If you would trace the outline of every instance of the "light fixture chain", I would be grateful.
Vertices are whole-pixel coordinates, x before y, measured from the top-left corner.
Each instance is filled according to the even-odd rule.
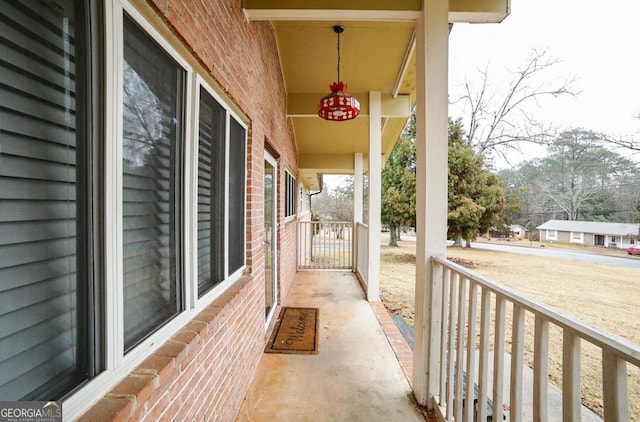
[[[336,82],[340,83],[340,62],[341,58],[340,53],[340,32],[338,32],[337,35],[337,80]]]

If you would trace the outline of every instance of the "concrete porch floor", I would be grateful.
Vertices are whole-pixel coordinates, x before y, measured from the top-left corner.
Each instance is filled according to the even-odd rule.
[[[284,306],[319,307],[319,354],[313,355],[263,354],[236,421],[425,421],[424,417],[416,405],[407,379],[370,303],[366,301],[363,291],[353,274],[346,272],[298,272]]]

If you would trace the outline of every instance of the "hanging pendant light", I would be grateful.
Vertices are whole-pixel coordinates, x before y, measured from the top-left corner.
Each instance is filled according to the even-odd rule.
[[[340,35],[344,30],[344,26],[337,25],[332,28],[337,35],[337,81],[332,83],[330,86],[331,93],[321,99],[318,108],[318,116],[326,120],[333,121],[341,121],[350,120],[356,118],[360,111],[360,104],[358,100],[346,93],[347,85],[340,80]]]

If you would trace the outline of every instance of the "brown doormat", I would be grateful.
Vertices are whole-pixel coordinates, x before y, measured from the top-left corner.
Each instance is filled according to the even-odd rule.
[[[265,351],[267,353],[302,354],[318,354],[318,308],[310,308],[283,307],[281,311]]]

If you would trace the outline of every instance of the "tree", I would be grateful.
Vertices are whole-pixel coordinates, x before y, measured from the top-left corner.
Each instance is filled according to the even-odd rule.
[[[504,203],[505,205],[503,210],[497,217],[495,224],[499,231],[500,227],[505,227],[505,234],[510,235],[510,226],[521,219],[522,214],[522,210],[526,203],[524,197],[526,196],[527,188],[522,186],[518,187],[511,185],[507,185],[504,189]]]
[[[463,127],[460,120],[455,122],[449,121],[449,151],[448,162],[449,166],[448,181],[448,236],[454,239],[454,246],[462,246],[462,241],[466,240],[466,245],[470,247],[470,241],[479,234],[485,232],[496,223],[505,206],[503,188],[497,176],[484,168],[484,158],[480,153],[476,152],[470,142],[463,138]]]
[[[341,184],[330,191],[325,183],[321,192],[313,197],[312,210],[315,215],[319,215],[321,219],[325,220],[327,219],[335,221],[352,221],[353,217],[353,202],[354,192],[353,177],[347,177]]]
[[[543,158],[531,160],[521,164],[518,169],[500,171],[500,179],[509,187],[526,189],[522,195],[525,204],[523,213],[515,219],[521,223],[531,220],[539,224],[551,218],[574,220],[630,222],[635,220],[634,203],[640,195],[640,170],[637,164],[601,146],[604,135],[580,129],[572,129],[561,134],[555,144],[549,147],[549,155]]]
[[[330,196],[332,199],[332,210],[331,214],[334,219],[338,221],[353,221],[354,195],[354,184],[353,177],[347,177],[344,182],[339,185],[331,192]]]
[[[389,246],[397,246],[401,226],[415,225],[415,190],[416,186],[415,163],[415,113],[412,113],[382,172],[382,197],[381,222],[389,226],[390,232]]]
[[[520,142],[547,144],[555,139],[556,130],[537,122],[531,112],[531,108],[539,105],[540,101],[549,97],[554,98],[566,95],[576,95],[572,88],[574,82],[571,78],[560,82],[547,82],[552,79],[545,76],[559,61],[548,57],[546,51],[532,50],[528,60],[522,67],[510,72],[512,79],[505,81],[504,88],[489,87],[489,65],[479,72],[480,80],[477,85],[465,80],[464,93],[453,102],[462,102],[468,117],[467,122],[468,129],[466,136],[475,151],[490,158],[495,154],[505,158],[508,150],[520,150]]]

